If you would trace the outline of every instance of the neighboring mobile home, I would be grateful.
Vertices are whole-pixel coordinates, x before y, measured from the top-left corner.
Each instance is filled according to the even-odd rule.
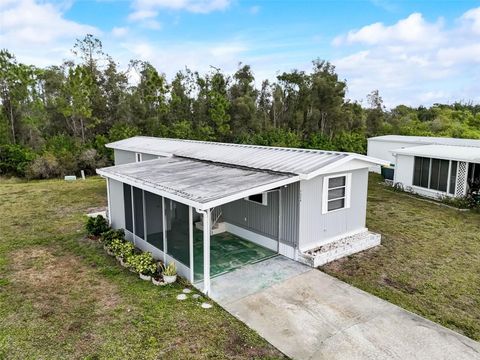
[[[210,292],[210,277],[278,254],[315,266],[380,244],[380,236],[368,231],[365,225],[368,178],[368,168],[373,165],[381,165],[387,162],[358,154],[313,150],[232,144],[147,137],[134,137],[106,145],[114,150],[115,166],[100,169],[96,172],[107,179],[109,217],[112,227],[125,229],[126,237],[142,249],[167,262],[175,261],[180,274],[193,283],[201,282],[206,293]]]
[[[480,187],[480,140],[467,139],[388,135],[368,139],[368,155],[386,160],[393,164],[394,170],[393,184],[399,184],[409,191],[425,196],[435,198],[447,196],[452,197],[461,197],[470,193],[479,197]]]

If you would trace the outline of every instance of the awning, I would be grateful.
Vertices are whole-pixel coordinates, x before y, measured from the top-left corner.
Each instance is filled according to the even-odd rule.
[[[255,170],[177,157],[167,157],[137,163],[133,163],[97,169],[97,173],[102,176],[128,184],[194,207],[203,210],[211,208],[255,194],[263,192],[295,182],[299,180],[299,175],[287,174],[268,171]]]
[[[407,155],[432,158],[468,162],[480,163],[480,148],[476,147],[459,146],[441,145],[425,145],[421,146],[409,147],[390,151],[395,154]]]

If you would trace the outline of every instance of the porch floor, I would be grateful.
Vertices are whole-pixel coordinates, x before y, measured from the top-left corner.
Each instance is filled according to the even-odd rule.
[[[231,271],[247,264],[251,264],[271,257],[277,255],[276,252],[235,235],[228,232],[224,232],[216,235],[212,235],[210,239],[210,261],[211,265],[210,270],[211,277],[217,276]],[[203,279],[203,232],[194,228],[194,275],[195,283]]]

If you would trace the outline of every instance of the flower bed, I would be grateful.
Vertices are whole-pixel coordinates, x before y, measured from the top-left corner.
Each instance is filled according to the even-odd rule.
[[[174,261],[166,266],[162,262],[155,260],[150,252],[143,252],[137,248],[130,242],[125,239],[125,235],[123,230],[114,230],[107,226],[103,226],[104,222],[97,217],[95,221],[103,225],[100,228],[101,232],[99,232],[99,227],[92,227],[92,221],[87,222],[86,229],[90,237],[98,237],[108,255],[116,257],[120,265],[138,274],[141,279],[146,281],[150,281],[155,285],[163,285],[173,283],[177,280],[177,274]]]

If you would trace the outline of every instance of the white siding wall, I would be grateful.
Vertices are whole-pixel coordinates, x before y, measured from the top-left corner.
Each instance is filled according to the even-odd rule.
[[[135,162],[135,153],[133,152],[115,149],[114,151],[115,165],[120,165]]]
[[[134,152],[122,150],[115,149],[114,151],[115,165],[120,165],[135,162],[136,160],[136,153]],[[158,158],[158,157],[159,156],[150,154],[144,153],[142,153],[142,161],[152,160]]]
[[[395,164],[395,158],[391,151],[395,149],[406,148],[414,146],[418,146],[419,144],[400,142],[381,141],[373,139],[368,139],[367,151],[367,155],[380,159],[388,161],[393,164]],[[370,171],[374,171],[380,174],[380,166],[373,166]]]
[[[366,230],[365,229],[368,177],[368,168],[349,171],[352,173],[351,194],[350,208],[339,210],[326,214],[322,214],[323,181],[324,176],[319,176],[313,179],[300,182],[300,191],[301,195],[299,223],[299,246],[301,250],[306,250],[314,248],[335,239]]]
[[[401,155],[397,155],[397,157],[394,175],[394,183],[401,183],[404,187],[411,186],[413,181],[414,163],[414,157],[412,156]]]
[[[123,195],[123,183],[109,178],[110,204],[110,210],[109,208],[112,224],[112,228],[119,229],[125,227],[124,202]]]
[[[397,155],[394,177],[394,183],[401,183],[404,188],[410,187],[413,192],[420,195],[432,198],[437,198],[452,195],[446,193],[413,185],[414,163],[414,156],[408,155]]]
[[[393,164],[395,163],[395,158],[390,151],[396,149],[412,147],[421,145],[422,144],[407,142],[400,142],[380,141],[372,139],[368,139],[367,155],[374,157],[384,160],[388,161]]]

